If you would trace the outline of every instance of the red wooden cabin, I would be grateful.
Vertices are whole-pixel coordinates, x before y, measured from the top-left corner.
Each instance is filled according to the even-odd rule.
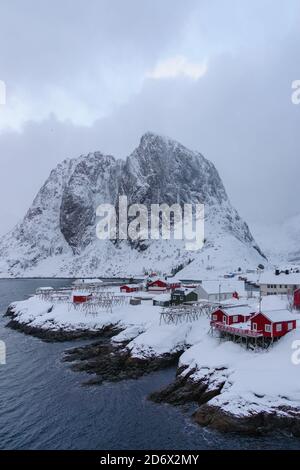
[[[127,293],[137,292],[140,288],[140,286],[135,284],[129,284],[127,285],[122,285],[120,288],[120,292]]]
[[[84,292],[78,291],[74,291],[72,297],[73,304],[74,303],[83,303],[89,301],[92,297],[93,296],[89,293],[82,291]]]
[[[239,306],[229,307],[223,308],[219,308],[211,314],[211,321],[214,322],[222,323],[226,325],[231,325],[236,323],[240,323],[248,321],[255,312],[248,306],[243,305]]]
[[[166,291],[168,288],[169,287],[167,282],[159,279],[153,281],[148,284],[148,291]]]
[[[300,309],[300,288],[299,288],[295,290],[294,295],[294,306],[296,309]]]
[[[296,318],[287,310],[274,310],[272,311],[260,312],[256,314],[250,319],[251,325],[251,330],[254,331],[261,332],[264,337],[271,338],[277,338],[283,336],[290,331],[296,328]]]

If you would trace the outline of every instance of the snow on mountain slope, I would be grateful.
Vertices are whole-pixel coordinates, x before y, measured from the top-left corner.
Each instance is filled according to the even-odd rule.
[[[239,267],[256,267],[258,263],[266,262],[246,224],[231,205],[220,177],[214,165],[197,152],[190,151],[176,141],[147,132],[141,139],[139,147],[125,160],[117,160],[113,157],[96,152],[76,159],[66,160],[53,171],[39,192],[22,222],[0,240],[0,276],[104,276],[141,274],[144,269],[153,269],[168,273],[173,268],[184,265],[190,276],[211,269],[233,269]],[[128,204],[141,203],[148,207],[155,203],[205,204],[205,245],[201,251],[186,251],[183,240],[149,240],[137,243],[122,241],[98,240],[95,233],[96,221],[96,208],[101,202],[116,205],[119,195],[128,195]]]
[[[300,214],[290,218],[283,223],[273,225],[252,227],[254,234],[265,254],[276,264],[287,263],[287,262],[299,264],[300,260]]]

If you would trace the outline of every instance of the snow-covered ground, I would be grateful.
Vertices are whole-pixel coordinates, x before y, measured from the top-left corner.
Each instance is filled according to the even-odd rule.
[[[299,379],[300,365],[295,365],[291,359],[295,349],[291,349],[295,340],[300,340],[300,327],[284,337],[277,343],[267,350],[256,352],[244,349],[239,345],[230,341],[221,342],[217,339],[203,335],[200,341],[185,352],[180,359],[180,365],[186,365],[185,374],[195,367],[196,371],[190,377],[196,381],[203,381],[209,384],[209,389],[214,390],[221,384],[225,382],[220,395],[212,399],[208,404],[220,407],[225,411],[238,416],[245,416],[262,411],[269,412],[276,410],[280,406],[286,406],[300,409],[300,383]]]
[[[292,358],[294,341],[300,340],[300,315],[297,329],[288,334],[269,349],[255,352],[229,341],[224,342],[208,334],[210,328],[209,319],[205,316],[194,322],[175,325],[160,324],[160,307],[153,306],[151,301],[143,301],[141,305],[129,305],[115,307],[112,313],[102,312],[96,315],[88,314],[76,309],[72,305],[60,304],[41,300],[37,295],[26,300],[14,303],[15,320],[23,324],[47,330],[56,330],[61,329],[65,331],[84,330],[97,331],[108,325],[117,325],[123,331],[113,338],[113,344],[129,340],[128,346],[133,357],[144,358],[185,350],[178,363],[186,367],[184,373],[194,370],[191,378],[197,381],[203,381],[209,384],[209,389],[216,389],[219,384],[225,382],[220,395],[210,400],[209,404],[219,406],[224,410],[239,416],[243,416],[263,410],[284,413],[277,408],[283,405],[300,409],[300,366],[293,363]],[[269,296],[262,299],[262,310],[287,308],[287,298],[283,296]],[[246,301],[256,308],[258,300],[254,298]],[[241,299],[236,303],[241,303],[247,299]]]

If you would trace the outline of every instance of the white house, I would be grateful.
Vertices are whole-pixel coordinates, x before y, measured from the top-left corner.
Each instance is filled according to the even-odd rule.
[[[291,294],[300,287],[300,273],[292,273],[288,274],[282,273],[277,275],[274,273],[265,273],[260,276],[258,283],[262,295],[270,295]]]
[[[199,299],[205,299],[209,301],[222,301],[226,300],[231,299],[238,294],[239,296],[243,295],[244,289],[244,281],[225,282],[221,280],[205,280],[201,284],[194,288],[194,291],[197,292]]]

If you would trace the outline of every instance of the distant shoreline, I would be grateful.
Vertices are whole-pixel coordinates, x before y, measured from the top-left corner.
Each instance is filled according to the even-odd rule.
[[[115,278],[109,277],[99,277],[101,276],[95,277],[90,277],[90,276],[86,278],[82,276],[78,277],[54,277],[48,276],[50,277],[0,277],[0,281],[3,280],[50,280],[48,279],[55,280],[66,280],[87,279],[98,279],[105,280],[109,281],[110,280],[126,282],[130,279],[139,279],[139,277],[129,277],[113,277]]]

